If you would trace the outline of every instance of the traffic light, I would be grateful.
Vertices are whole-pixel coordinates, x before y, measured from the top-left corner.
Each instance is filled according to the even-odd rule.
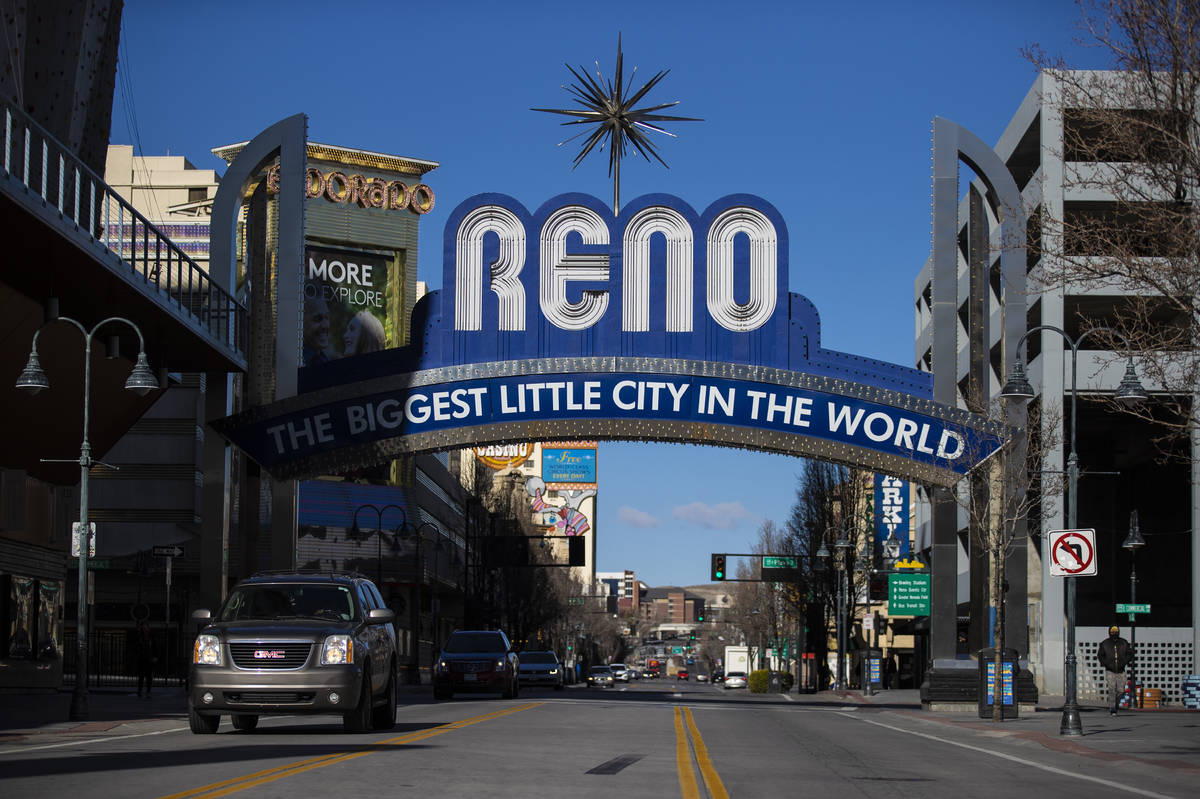
[[[726,554],[711,554],[711,579],[714,581],[722,581],[726,579]]]

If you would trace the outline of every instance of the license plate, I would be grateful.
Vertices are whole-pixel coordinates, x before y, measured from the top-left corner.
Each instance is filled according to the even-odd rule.
[[[464,681],[477,681],[477,674],[473,673],[467,673],[463,675]]]

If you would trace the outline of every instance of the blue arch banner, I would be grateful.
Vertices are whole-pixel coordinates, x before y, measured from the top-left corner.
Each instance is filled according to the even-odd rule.
[[[443,289],[425,296],[414,310],[411,346],[340,359],[300,370],[298,395],[212,423],[276,477],[301,477],[357,468],[408,453],[500,442],[571,438],[679,441],[748,448],[816,457],[948,485],[1003,445],[1004,429],[979,417],[931,401],[932,375],[911,368],[821,348],[819,315],[809,299],[789,291],[787,226],[772,205],[751,195],[729,195],[699,213],[674,196],[646,195],[628,204],[616,218],[596,197],[562,194],[531,213],[510,196],[483,193],[457,206],[444,233]]]

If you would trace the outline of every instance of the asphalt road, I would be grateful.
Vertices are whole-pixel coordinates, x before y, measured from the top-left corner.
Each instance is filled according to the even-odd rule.
[[[247,797],[401,795],[440,797],[725,797],[863,796],[868,797],[1098,797],[1111,796],[1192,797],[1200,793],[1200,715],[1130,716],[1114,719],[1100,712],[1086,714],[1087,746],[1057,737],[1055,714],[1009,721],[998,727],[963,714],[930,714],[898,702],[859,703],[842,696],[760,696],[704,684],[663,680],[636,682],[611,689],[525,690],[515,701],[483,696],[434,703],[425,691],[401,695],[396,729],[362,735],[343,734],[339,716],[264,718],[256,732],[235,732],[226,717],[217,735],[190,734],[182,709],[118,724],[53,725],[0,732],[0,796],[171,797],[182,799],[236,795]]]

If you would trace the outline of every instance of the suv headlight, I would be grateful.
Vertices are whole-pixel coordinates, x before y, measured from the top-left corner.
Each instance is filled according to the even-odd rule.
[[[320,663],[324,665],[343,665],[353,663],[353,641],[349,635],[331,635],[326,638],[323,644]]]
[[[448,662],[444,659],[439,659],[436,665],[436,671],[439,673],[445,673],[449,672],[449,666]]]
[[[498,658],[495,663],[495,671],[504,671],[506,667],[506,660],[503,658]]]
[[[197,637],[194,646],[193,662],[198,664],[222,666],[222,659],[220,641],[219,636],[208,634],[202,634]]]

